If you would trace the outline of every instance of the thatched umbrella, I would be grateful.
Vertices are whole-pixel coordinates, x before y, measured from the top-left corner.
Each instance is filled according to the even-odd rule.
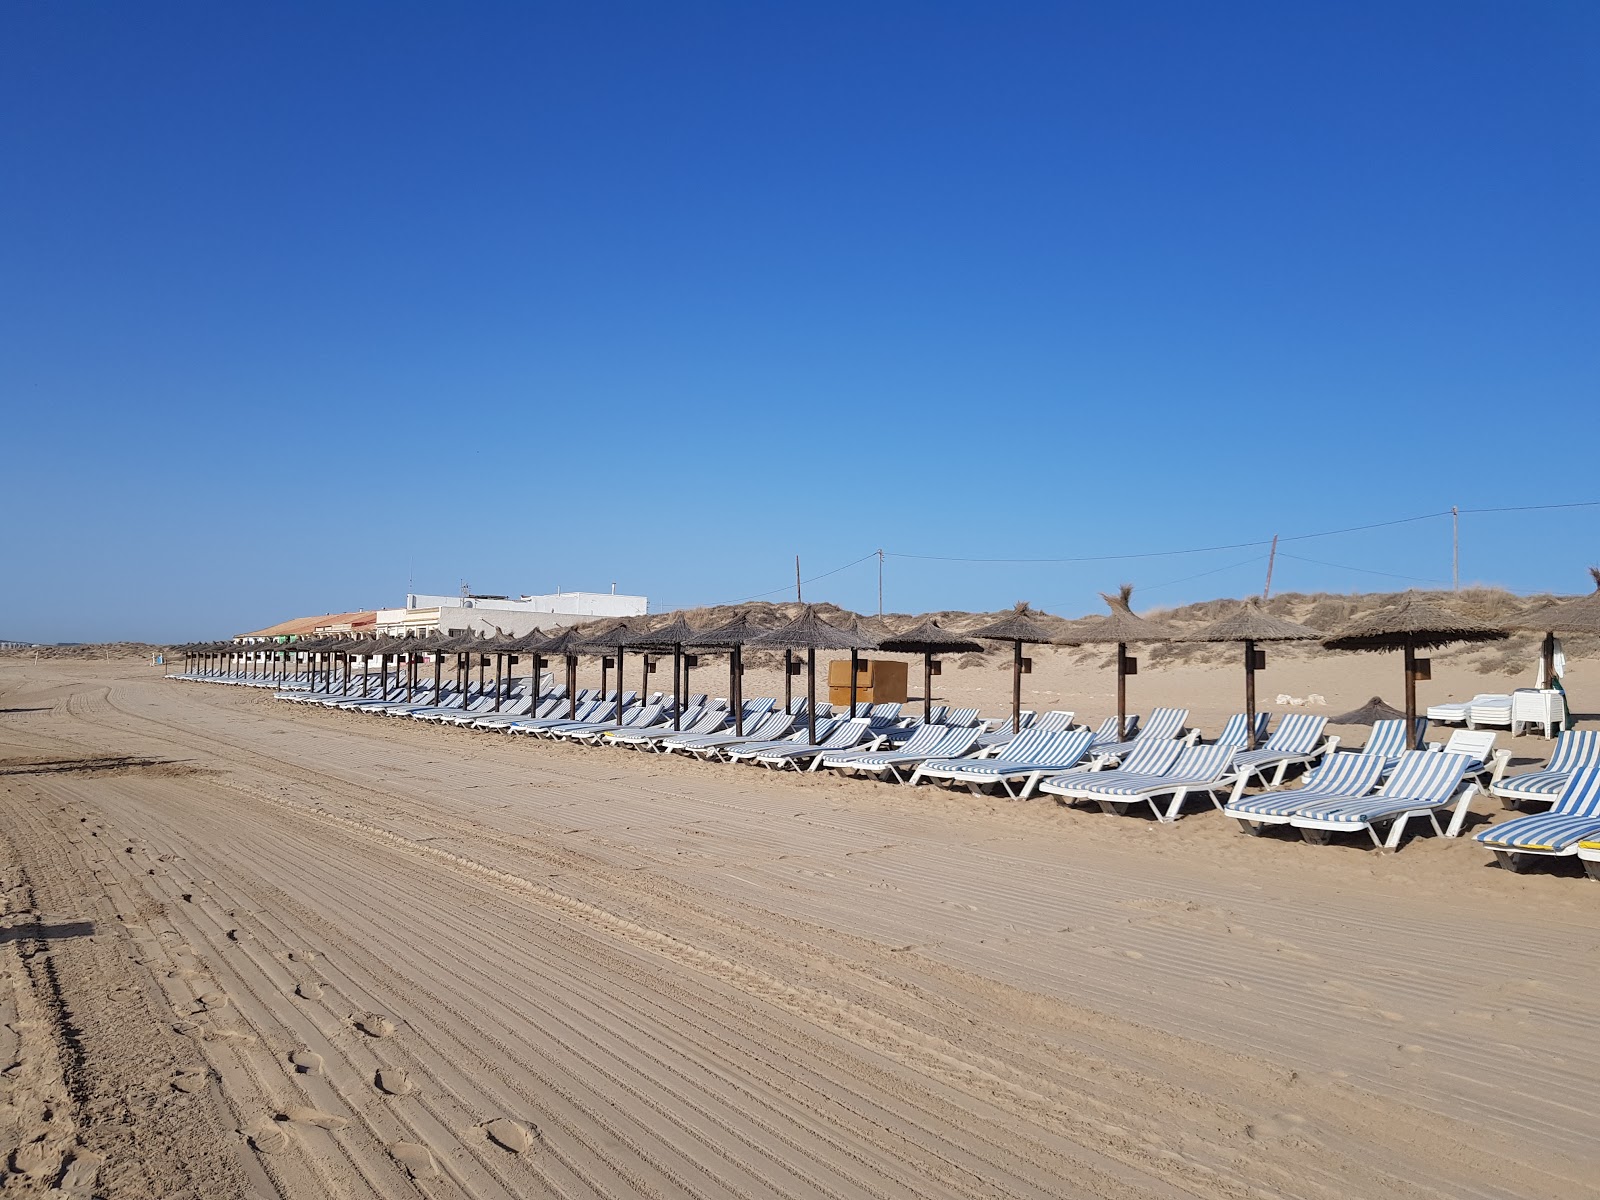
[[[1381,697],[1373,696],[1361,707],[1339,715],[1328,717],[1328,723],[1335,725],[1374,725],[1380,721],[1404,719],[1405,714],[1384,702]]]
[[[730,678],[729,697],[734,714],[736,735],[743,736],[742,685],[743,666],[742,649],[747,644],[751,644],[764,632],[749,623],[747,615],[742,613],[719,628],[698,632],[682,643],[687,647],[729,651]],[[686,676],[685,691],[688,691]]]
[[[969,638],[943,629],[936,620],[930,618],[903,632],[881,638],[878,649],[891,653],[923,654],[924,658],[924,720],[931,718],[931,696],[935,654],[948,653],[965,653],[981,651],[984,647]]]
[[[1021,680],[1024,664],[1021,648],[1023,644],[1050,644],[1055,636],[1037,619],[1039,615],[1025,601],[1017,603],[1011,613],[999,620],[972,631],[970,636],[981,639],[1013,642],[1013,730],[1020,733],[1021,691]]]
[[[1589,572],[1595,584],[1595,591],[1579,598],[1551,603],[1506,622],[1506,627],[1513,630],[1541,632],[1545,635],[1541,648],[1546,686],[1554,686],[1555,672],[1554,656],[1557,633],[1600,634],[1600,567],[1590,567]]]
[[[1257,652],[1256,642],[1317,641],[1325,634],[1293,622],[1273,617],[1263,611],[1259,598],[1250,597],[1238,611],[1198,631],[1182,635],[1184,641],[1219,643],[1242,642],[1244,647],[1245,699],[1248,727],[1249,749],[1257,747],[1255,672],[1265,666],[1264,652]]]
[[[658,629],[639,634],[632,645],[647,652],[654,648],[671,648],[673,653],[673,729],[681,729],[681,718],[686,690],[683,681],[683,648],[687,641],[695,636],[695,632],[687,623],[680,612],[667,624]]]
[[[1116,595],[1100,594],[1111,610],[1107,615],[1086,618],[1076,622],[1071,630],[1055,641],[1063,645],[1116,644],[1118,733],[1119,739],[1126,740],[1128,733],[1126,714],[1126,677],[1137,673],[1137,661],[1127,656],[1127,646],[1131,644],[1177,640],[1181,636],[1169,628],[1136,615],[1131,610],[1132,584],[1123,584]]]
[[[519,656],[527,656],[530,660],[530,691],[532,699],[531,711],[537,711],[542,695],[542,675],[544,660],[542,653],[545,643],[549,640],[547,632],[537,628],[522,636],[511,640],[508,650],[512,656],[512,662]]]
[[[1336,650],[1381,651],[1400,649],[1404,651],[1406,740],[1408,749],[1416,749],[1416,682],[1430,677],[1429,663],[1416,659],[1416,651],[1461,643],[1478,643],[1504,639],[1507,632],[1452,613],[1439,606],[1409,592],[1399,603],[1358,621],[1322,642],[1326,648]]]
[[[639,633],[628,620],[621,620],[604,632],[586,638],[585,647],[603,655],[615,652],[616,658],[616,689],[619,697],[616,711],[616,724],[620,727],[623,722],[623,703],[624,659],[626,647],[633,644]],[[641,697],[649,684],[647,678],[641,686]]]
[[[849,650],[852,654],[852,679],[854,675],[854,659],[856,651],[877,648],[878,641],[855,626],[849,629],[842,629],[827,622],[817,615],[813,606],[807,604],[799,615],[787,624],[751,640],[749,645],[775,649],[804,649],[807,653],[808,683],[808,737],[811,745],[816,745],[816,650]]]
[[[569,719],[576,719],[577,705],[577,658],[586,639],[575,626],[566,626],[537,645],[537,654],[563,658],[565,669],[566,683],[569,695]]]

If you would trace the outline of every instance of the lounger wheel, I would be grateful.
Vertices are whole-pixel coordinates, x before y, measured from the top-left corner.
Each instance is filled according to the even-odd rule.
[[[1312,845],[1323,846],[1331,843],[1334,831],[1323,829],[1302,828],[1300,832],[1304,841]]]
[[[1529,856],[1508,851],[1494,850],[1494,856],[1499,867],[1503,870],[1516,874],[1524,873],[1530,864]]]

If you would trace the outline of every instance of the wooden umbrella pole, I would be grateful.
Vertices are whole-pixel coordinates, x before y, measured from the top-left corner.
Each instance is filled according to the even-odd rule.
[[[502,682],[504,657],[499,651],[494,654],[495,664],[495,693],[492,711],[497,712],[501,710],[502,696]]]
[[[675,731],[681,730],[681,717],[685,699],[682,675],[682,644],[675,644],[673,648],[673,674],[674,704],[673,727]]]
[[[1126,696],[1126,644],[1118,642],[1117,647],[1117,699],[1118,721],[1118,741],[1127,741]]]
[[[1555,667],[1554,663],[1555,651],[1555,635],[1553,631],[1547,631],[1543,640],[1542,649],[1544,669],[1544,682],[1543,686],[1547,689],[1553,689],[1555,685]]]
[[[624,671],[624,661],[625,651],[623,646],[619,644],[617,648],[617,687],[618,699],[615,722],[618,727],[622,726],[624,700],[623,693]],[[642,683],[641,696],[643,691]]]
[[[1408,749],[1413,750],[1417,749],[1416,723],[1416,661],[1415,649],[1412,641],[1407,640],[1404,647],[1406,734],[1406,744]]]
[[[576,719],[577,704],[576,695],[576,677],[577,671],[576,658],[574,654],[569,653],[565,655],[567,681],[569,694],[569,719]]]
[[[807,650],[808,677],[807,694],[808,726],[808,733],[809,743],[813,746],[817,745],[815,712],[816,706],[816,656],[815,647]]]
[[[858,701],[858,651],[853,647],[850,652],[850,717],[859,716],[857,707]]]
[[[924,715],[925,723],[931,720],[931,691],[932,669],[932,651],[924,651]]]
[[[786,712],[792,712],[793,696],[792,676],[790,672],[792,657],[792,649],[786,648],[784,652],[784,703]]]
[[[433,705],[437,707],[441,704],[442,692],[442,654],[436,652],[434,656],[434,690]]]
[[[1014,640],[1013,670],[1013,712],[1012,733],[1021,734],[1020,717],[1022,660],[1022,644],[1021,640]]]
[[[730,670],[732,677],[729,693],[734,697],[735,713],[735,734],[740,737],[744,736],[742,677],[743,673],[742,654],[742,647],[735,645],[730,656]]]
[[[1256,707],[1255,676],[1255,642],[1247,639],[1244,643],[1245,665],[1245,697],[1248,745],[1251,750],[1257,748],[1255,715]]]

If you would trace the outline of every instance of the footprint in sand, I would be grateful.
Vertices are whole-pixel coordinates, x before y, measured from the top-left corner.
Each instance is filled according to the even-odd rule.
[[[411,1142],[399,1141],[389,1145],[390,1153],[408,1172],[414,1178],[427,1178],[435,1176],[437,1171],[433,1156],[426,1147]]]
[[[363,1033],[375,1038],[386,1038],[393,1035],[396,1031],[396,1025],[389,1019],[377,1014],[366,1014],[356,1020],[355,1024]]]
[[[1306,1119],[1298,1113],[1284,1112],[1245,1126],[1244,1133],[1253,1140],[1265,1140],[1279,1138],[1294,1134],[1301,1134],[1305,1133]]]
[[[261,1153],[270,1154],[281,1152],[289,1147],[290,1141],[288,1134],[278,1124],[264,1124],[251,1131],[247,1135],[252,1146]]]
[[[297,995],[304,999],[311,1000],[320,1000],[323,995],[323,990],[320,985],[313,981],[306,981],[298,984],[295,990]]]
[[[195,1002],[199,1007],[196,1011],[204,1011],[225,1008],[229,1002],[228,996],[224,993],[213,991],[208,991],[200,995]]]
[[[318,956],[313,952],[301,950],[290,950],[285,956],[288,962],[307,964],[315,962]]]
[[[62,1157],[60,1151],[52,1150],[42,1142],[35,1142],[17,1148],[11,1155],[12,1167],[19,1173],[34,1179],[41,1179],[55,1174],[61,1165]]]
[[[409,1095],[416,1091],[416,1085],[405,1071],[397,1068],[385,1068],[377,1071],[374,1078],[375,1085],[382,1091],[390,1095],[401,1096]]]
[[[289,1060],[298,1073],[320,1075],[323,1071],[324,1061],[321,1055],[308,1049],[301,1049],[290,1054]]]
[[[247,931],[237,928],[229,928],[226,935],[229,940],[236,942],[243,942],[251,939],[251,935]]]
[[[167,978],[176,979],[190,980],[200,976],[201,972],[195,969],[186,967],[171,970],[167,974]]]
[[[537,1133],[536,1125],[532,1130],[513,1120],[506,1118],[497,1118],[487,1123],[483,1128],[490,1139],[497,1145],[515,1154],[523,1153],[530,1148]]]
[[[60,1181],[59,1187],[62,1192],[86,1191],[94,1186],[104,1161],[102,1157],[81,1149],[74,1151]]]
[[[171,1081],[171,1086],[174,1090],[187,1094],[194,1094],[205,1090],[208,1085],[207,1072],[199,1070],[180,1070]]]
[[[350,1123],[348,1119],[310,1107],[297,1106],[285,1109],[279,1116],[278,1120],[306,1124],[326,1130],[342,1130],[348,1127]]]

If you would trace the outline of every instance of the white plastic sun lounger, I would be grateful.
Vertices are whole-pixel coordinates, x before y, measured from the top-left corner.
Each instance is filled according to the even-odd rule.
[[[664,744],[670,749],[680,749],[687,753],[703,759],[723,759],[725,749],[753,742],[769,742],[781,739],[795,728],[797,719],[794,715],[782,712],[773,712],[763,716],[740,735],[729,731],[705,736],[689,744],[670,738]]]
[[[1443,753],[1460,754],[1470,759],[1465,777],[1475,779],[1481,785],[1499,777],[1509,759],[1509,750],[1495,751],[1494,744],[1497,734],[1492,730],[1455,730],[1442,748]],[[1426,746],[1427,750],[1439,750],[1438,746]]]
[[[906,783],[906,778],[900,772],[931,758],[948,759],[963,756],[976,745],[979,735],[977,728],[953,729],[940,726],[922,726],[901,748],[884,751],[830,753],[819,756],[813,766],[843,771],[854,774],[891,775],[897,783]]]
[[[1076,769],[1089,751],[1092,735],[1086,730],[1059,732],[1035,729],[1026,731],[991,757],[976,758],[930,759],[917,767],[909,781],[913,786],[925,779],[965,785],[976,795],[987,787],[998,787],[1012,799],[1028,799],[1041,778]]]
[[[1466,701],[1448,702],[1430,706],[1426,711],[1427,720],[1436,724],[1467,724],[1471,719],[1471,713],[1474,706],[1483,706],[1487,712],[1503,700],[1509,713],[1511,696],[1503,694],[1484,693],[1477,695]]]
[[[791,747],[810,745],[810,726],[802,719],[797,718],[794,732],[776,738],[760,740],[744,739],[721,747],[721,760],[729,762],[753,760],[759,754]],[[825,743],[839,727],[845,724],[846,718],[829,717],[825,718],[819,716],[816,727],[818,742]]]
[[[1298,810],[1314,804],[1345,799],[1365,797],[1376,787],[1389,764],[1389,758],[1383,754],[1335,753],[1326,756],[1307,773],[1301,786],[1291,789],[1277,789],[1241,799],[1230,800],[1223,810],[1225,815],[1235,818],[1245,833],[1259,836],[1267,825],[1287,825]]]
[[[476,717],[470,721],[470,728],[504,732],[512,725],[523,720],[555,716],[562,709],[569,706],[564,697],[549,696],[543,699],[535,710],[519,714],[509,714],[503,711],[499,713],[487,713]]]
[[[577,725],[571,724],[552,728],[547,731],[548,738],[569,741],[584,741],[622,728],[648,728],[659,722],[663,707],[661,703],[637,705],[624,712],[620,722],[615,719],[615,713],[610,720],[598,720]]]
[[[1480,831],[1474,840],[1491,848],[1501,868],[1520,873],[1528,864],[1530,856],[1567,856],[1580,853],[1580,844],[1600,837],[1600,765],[1580,767],[1570,775],[1549,812],[1522,816]]]
[[[1372,796],[1316,799],[1291,813],[1289,823],[1300,830],[1304,839],[1315,844],[1325,843],[1333,833],[1366,831],[1376,846],[1390,851],[1399,849],[1407,823],[1415,816],[1426,817],[1437,834],[1456,837],[1479,785],[1462,782],[1473,762],[1465,755],[1423,751],[1407,751],[1382,787]],[[1440,827],[1436,815],[1459,793],[1455,812],[1447,830]],[[1390,827],[1387,840],[1380,839],[1377,826],[1387,823]]]
[[[1285,716],[1264,747],[1253,751],[1240,751],[1233,765],[1239,771],[1235,794],[1236,799],[1253,780],[1259,779],[1265,782],[1268,771],[1273,773],[1268,786],[1278,788],[1290,766],[1311,764],[1338,745],[1338,737],[1330,737],[1321,742],[1327,721],[1325,717],[1306,713],[1292,713]]]
[[[829,751],[848,750],[864,746],[874,749],[879,743],[879,738],[871,732],[870,719],[866,717],[846,718],[825,740],[815,745],[803,740],[753,753],[749,757],[762,766],[777,770],[789,769],[802,770],[808,764],[813,764]]]
[[[1221,807],[1217,794],[1232,782],[1230,772],[1237,750],[1230,746],[1209,745],[1183,748],[1167,771],[1159,775],[1147,775],[1121,770],[1080,773],[1072,784],[1073,776],[1057,776],[1052,781],[1051,792],[1076,800],[1092,800],[1106,813],[1124,814],[1141,804],[1147,804],[1159,822],[1168,823],[1178,820],[1183,803],[1191,792],[1209,793],[1214,803]],[[1159,796],[1170,797],[1165,805],[1158,803]]]
[[[1163,775],[1172,765],[1185,747],[1178,739],[1151,740],[1135,748],[1116,771],[1111,773],[1145,777]],[[1038,792],[1066,796],[1070,788],[1081,781],[1088,772],[1082,768],[1042,778],[1035,787]],[[1092,742],[1087,752],[1097,767],[1103,765],[1104,760],[1098,758],[1096,749]]]
[[[1038,717],[1028,710],[1023,710],[1023,734],[1036,729],[1045,732],[1065,732],[1072,729],[1075,713],[1068,710],[1051,710]],[[978,744],[981,751],[991,753],[1008,744],[1019,735],[1012,727],[1009,718],[995,730],[980,735]]]
[[[591,700],[577,704],[575,719],[562,713],[542,718],[529,718],[509,723],[508,732],[519,734],[537,734],[546,729],[564,724],[585,723],[615,715],[616,705],[614,701]],[[570,704],[565,707],[571,712]]]
[[[651,728],[614,730],[601,736],[601,744],[637,749],[658,750],[660,741],[668,737],[715,733],[731,723],[731,714],[724,708],[702,706],[687,708],[675,726],[670,719],[659,722]]]
[[[1250,744],[1248,715],[1243,712],[1231,716],[1213,744],[1217,745],[1230,746],[1241,751],[1247,750]],[[1258,742],[1265,737],[1272,714],[1258,711],[1255,715],[1255,735]]]
[[[1600,731],[1565,731],[1560,733],[1550,759],[1543,769],[1502,778],[1492,784],[1490,789],[1508,809],[1526,804],[1550,804],[1555,801],[1574,772],[1585,767],[1600,765]]]
[[[1102,757],[1120,759],[1142,744],[1148,741],[1162,741],[1177,738],[1182,734],[1189,714],[1188,709],[1158,708],[1152,712],[1148,721],[1138,733],[1126,741],[1095,744],[1095,753]]]

